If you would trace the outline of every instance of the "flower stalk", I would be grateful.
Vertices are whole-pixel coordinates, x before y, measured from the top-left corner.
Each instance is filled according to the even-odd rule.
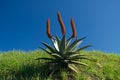
[[[66,33],[66,32],[64,24],[62,20],[62,18],[59,11],[58,10],[57,17],[58,15],[58,20],[60,24],[62,33],[64,36]]]
[[[47,22],[47,32],[46,30],[47,36],[51,39],[52,39],[52,35],[50,33],[50,19],[48,19]]]
[[[73,34],[72,34],[71,38],[75,38],[76,36],[76,30],[74,22],[74,21],[71,17],[71,25]]]

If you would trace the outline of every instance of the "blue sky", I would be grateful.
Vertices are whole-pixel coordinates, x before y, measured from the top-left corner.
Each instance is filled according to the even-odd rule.
[[[49,43],[51,43],[50,42],[46,35],[46,22],[49,17],[51,21],[51,32],[53,35],[57,34],[61,36],[61,33],[59,24],[57,20],[57,13],[58,9],[60,11],[67,30],[67,35],[71,37],[71,31],[70,18],[73,17],[74,19],[77,31],[77,34],[79,38],[84,36],[88,37],[84,40],[82,45],[91,44],[94,46],[88,49],[89,50],[99,50],[107,52],[111,52],[120,53],[120,5],[120,0],[0,0],[0,51],[7,51],[15,49],[16,50],[24,50],[26,51],[33,50],[37,49],[38,46],[43,46],[39,43],[43,41]]]

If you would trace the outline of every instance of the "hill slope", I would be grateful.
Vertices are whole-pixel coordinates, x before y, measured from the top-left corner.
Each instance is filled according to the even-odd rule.
[[[44,56],[48,57],[50,56],[41,51],[21,52],[23,51],[11,51],[9,52],[0,52],[0,80],[41,80],[45,79],[46,75],[45,72],[49,71],[46,69],[50,66],[45,66],[44,63],[44,61],[36,61],[35,59],[40,57],[44,57]],[[75,76],[73,80],[75,79],[76,80],[120,80],[120,55],[116,54],[109,53],[105,53],[98,51],[82,51],[81,54],[84,54],[89,58],[93,60],[91,61],[84,60],[82,61],[88,64],[88,67],[80,67],[81,72],[77,74],[71,74]],[[69,80],[71,79],[68,79],[68,75],[67,72],[63,71],[61,71],[61,76],[63,80],[67,80],[67,79]],[[54,79],[48,78],[52,80]],[[57,78],[59,79],[58,75]]]

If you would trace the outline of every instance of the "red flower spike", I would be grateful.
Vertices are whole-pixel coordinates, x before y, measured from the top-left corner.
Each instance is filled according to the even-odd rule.
[[[76,37],[76,30],[74,22],[74,21],[71,17],[71,21],[72,31],[73,33],[71,37],[74,38]]]
[[[50,33],[50,19],[48,19],[47,22],[47,32],[46,30],[47,35],[51,40],[52,36]]]
[[[66,32],[64,24],[62,20],[62,18],[59,11],[58,10],[57,17],[58,15],[58,20],[60,24],[62,32],[62,33],[64,36]]]

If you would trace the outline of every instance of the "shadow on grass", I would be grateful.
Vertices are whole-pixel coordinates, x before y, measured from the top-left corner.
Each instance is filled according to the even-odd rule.
[[[56,72],[56,73],[51,76],[49,76],[54,66],[46,63],[38,62],[37,64],[36,60],[34,63],[29,63],[23,64],[18,68],[20,69],[11,69],[9,74],[8,75],[4,75],[2,76],[1,74],[0,79],[1,80],[48,80],[46,79],[55,80],[63,80],[61,74],[59,70],[57,71]],[[72,76],[68,77],[70,78]],[[74,80],[73,77],[72,80]],[[67,79],[70,80],[71,80],[71,79]]]
[[[26,64],[22,66],[21,67],[16,73],[14,73],[17,80],[21,80],[21,78],[30,80],[36,77],[40,79],[41,80],[46,80],[47,79],[50,72],[49,69],[49,65],[44,63],[45,64],[40,64],[36,65],[32,64]]]

